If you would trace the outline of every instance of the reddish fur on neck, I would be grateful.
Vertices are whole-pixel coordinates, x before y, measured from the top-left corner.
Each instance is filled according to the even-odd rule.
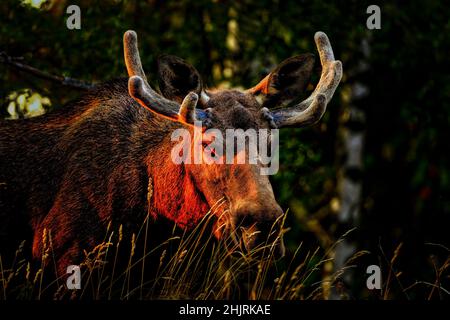
[[[171,162],[169,153],[167,156],[169,158],[159,165],[150,165],[149,173],[152,177],[153,181],[153,194],[151,202],[151,206],[153,210],[150,210],[156,219],[159,214],[175,222],[179,226],[183,228],[191,228],[197,224],[205,215],[210,210],[209,206],[195,187],[194,183],[186,173],[183,165],[177,165]]]

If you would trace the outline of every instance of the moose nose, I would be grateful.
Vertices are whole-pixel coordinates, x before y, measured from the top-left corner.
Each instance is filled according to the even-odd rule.
[[[284,244],[280,236],[282,219],[283,212],[282,211],[278,204],[274,204],[263,206],[258,205],[254,203],[242,203],[236,208],[234,220],[234,227],[241,241],[244,245],[247,252],[257,249],[259,253],[267,254],[271,251],[276,259],[283,257],[285,252]]]

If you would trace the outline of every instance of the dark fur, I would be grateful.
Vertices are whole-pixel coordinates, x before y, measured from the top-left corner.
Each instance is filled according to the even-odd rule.
[[[41,253],[41,238],[44,227],[52,232],[54,250],[57,259],[78,260],[80,249],[87,249],[100,242],[105,235],[108,221],[129,225],[142,220],[147,210],[147,195],[148,169],[146,165],[149,156],[173,124],[167,121],[156,121],[154,116],[140,106],[128,95],[126,78],[106,83],[93,90],[80,99],[44,116],[25,120],[0,122],[0,184],[1,251],[17,247],[17,241],[30,234],[30,228],[34,236],[33,255],[38,258]]]
[[[15,249],[21,240],[28,239],[32,242],[32,254],[37,260],[42,254],[43,230],[51,231],[54,257],[60,274],[64,274],[66,265],[81,263],[83,250],[89,250],[104,240],[107,225],[111,221],[115,229],[122,224],[128,235],[138,230],[147,214],[154,218],[162,217],[177,223],[182,228],[194,227],[198,222],[219,199],[226,197],[232,207],[230,212],[235,215],[234,222],[245,217],[262,225],[270,225],[283,213],[275,199],[267,176],[260,176],[256,165],[233,165],[191,166],[176,165],[169,159],[173,143],[170,139],[172,131],[185,125],[159,117],[140,105],[128,94],[127,79],[118,79],[98,86],[78,100],[44,116],[25,120],[0,122],[0,253]],[[269,128],[269,123],[261,112],[261,106],[252,94],[231,90],[208,92],[211,98],[204,107],[209,109],[210,122],[223,132],[228,128]],[[170,64],[162,65],[166,94],[178,102],[186,92],[173,91],[174,79]],[[149,204],[147,198],[149,177],[152,179],[153,194]],[[293,73],[291,68],[279,76],[271,75],[270,79],[282,79],[283,75]],[[195,69],[189,67],[194,79],[200,80]],[[195,86],[189,82],[189,88],[201,90],[201,83]],[[309,64],[297,64],[299,68],[309,68]],[[292,87],[294,79],[286,84]],[[300,80],[305,76],[300,72]]]
[[[195,180],[185,172],[184,168],[169,161],[171,146],[170,133],[183,125],[159,117],[142,107],[128,95],[126,79],[119,79],[101,85],[89,92],[80,99],[44,116],[23,120],[0,122],[0,183],[1,252],[15,250],[22,239],[32,240],[32,255],[38,260],[42,254],[42,236],[45,229],[52,232],[53,253],[62,274],[66,265],[81,263],[83,250],[88,250],[105,239],[107,223],[111,220],[116,228],[123,223],[128,235],[137,231],[148,211],[152,217],[163,217],[175,222],[181,227],[193,227],[215,202],[209,204]],[[242,120],[252,117],[248,110],[257,115],[259,107],[256,101],[237,91],[226,91],[216,94],[210,105],[226,127],[243,127]],[[151,175],[153,182],[153,196],[149,207],[147,201],[148,182]],[[236,103],[241,103],[249,109],[232,107]]]

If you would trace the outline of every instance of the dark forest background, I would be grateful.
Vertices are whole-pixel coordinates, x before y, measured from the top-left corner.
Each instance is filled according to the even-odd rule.
[[[446,292],[431,289],[449,282],[449,272],[438,272],[449,256],[450,174],[449,162],[450,86],[450,8],[445,1],[401,1],[381,3],[381,30],[368,30],[366,26],[368,1],[223,1],[219,0],[175,1],[120,1],[30,1],[6,0],[0,2],[0,52],[5,56],[22,58],[14,61],[28,64],[49,74],[60,75],[95,83],[127,75],[123,59],[122,36],[127,29],[136,30],[139,37],[141,57],[150,81],[156,86],[156,59],[159,54],[166,53],[178,55],[196,66],[208,86],[248,88],[254,85],[282,60],[294,55],[307,52],[316,53],[313,37],[316,31],[324,31],[330,38],[336,57],[343,62],[344,76],[321,122],[311,128],[281,130],[280,171],[272,180],[277,198],[284,209],[289,209],[287,224],[291,229],[285,237],[291,251],[302,241],[307,248],[321,247],[325,252],[345,232],[355,227],[341,248],[331,250],[338,260],[349,251],[366,250],[370,252],[359,260],[351,275],[342,278],[359,298],[371,295],[365,288],[365,268],[371,264],[381,265],[384,279],[391,282],[388,297],[409,298],[448,297]],[[3,62],[0,66],[0,116],[6,118],[28,117],[62,107],[65,103],[82,94],[82,90],[43,79]],[[77,3],[81,9],[81,30],[67,30],[66,25],[66,6]],[[317,62],[317,76],[321,68]]]

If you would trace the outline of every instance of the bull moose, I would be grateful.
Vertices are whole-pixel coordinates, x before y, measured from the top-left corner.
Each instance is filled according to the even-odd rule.
[[[32,246],[32,255],[38,259],[42,253],[42,239],[44,230],[51,230],[53,251],[58,271],[63,273],[67,265],[80,263],[82,252],[101,242],[109,221],[126,225],[140,224],[148,214],[155,219],[163,217],[186,229],[194,227],[219,199],[225,199],[224,207],[213,228],[215,237],[223,237],[241,226],[255,230],[254,235],[246,240],[248,249],[256,246],[267,237],[268,230],[284,213],[276,201],[268,177],[260,174],[259,164],[176,164],[169,160],[172,147],[171,133],[178,128],[193,130],[196,123],[223,131],[229,128],[254,129],[311,125],[321,118],[342,76],[342,63],[335,60],[329,40],[323,32],[316,32],[315,39],[322,67],[320,80],[312,94],[300,103],[285,105],[299,97],[309,82],[314,64],[314,56],[310,54],[295,56],[284,61],[257,85],[245,91],[233,90],[209,90],[204,87],[198,71],[182,59],[167,55],[161,56],[158,63],[159,93],[150,86],[142,67],[137,45],[137,37],[134,31],[124,33],[124,55],[129,78],[110,81],[96,86],[77,100],[45,115],[23,120],[1,120],[0,126],[0,233],[2,250],[13,245],[16,240],[25,237],[27,228]],[[283,241],[277,238],[275,246],[279,256],[284,253]],[[146,199],[149,183],[154,191],[151,199]]]

